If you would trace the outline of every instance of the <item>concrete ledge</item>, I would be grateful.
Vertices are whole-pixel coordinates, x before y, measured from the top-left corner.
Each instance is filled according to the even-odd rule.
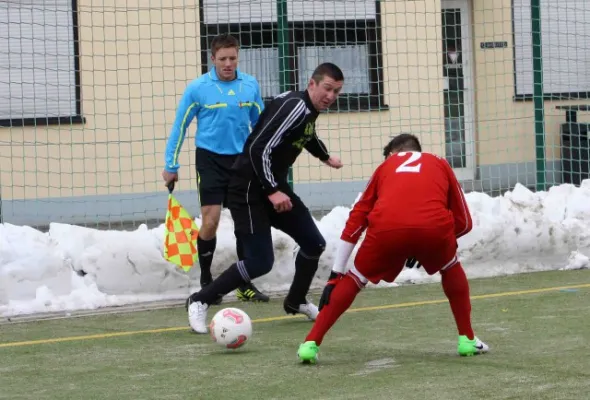
[[[132,228],[142,223],[159,223],[165,219],[168,195],[165,190],[160,193],[148,193],[116,195],[85,196],[61,198],[15,200],[1,200],[2,222],[20,225],[45,226],[52,222],[79,224],[109,229],[119,229]],[[481,166],[476,170],[476,180],[461,182],[465,191],[482,191],[494,196],[511,189],[517,182],[534,189],[536,178],[535,162]],[[312,211],[326,211],[338,206],[350,206],[366,185],[368,181],[325,181],[327,182],[295,184],[295,190]],[[199,215],[199,205],[196,191],[179,191],[174,194],[182,204],[195,216]],[[557,161],[547,162],[546,182],[551,185],[561,183],[561,163]]]

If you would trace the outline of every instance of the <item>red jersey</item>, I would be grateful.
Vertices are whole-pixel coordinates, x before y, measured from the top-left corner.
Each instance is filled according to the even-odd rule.
[[[359,201],[353,206],[340,239],[353,243],[357,242],[365,229],[369,227],[375,232],[416,227],[420,228],[454,226],[457,239],[472,230],[472,222],[470,213],[460,185],[447,161],[433,154],[417,152],[400,152],[390,156],[376,169]]]

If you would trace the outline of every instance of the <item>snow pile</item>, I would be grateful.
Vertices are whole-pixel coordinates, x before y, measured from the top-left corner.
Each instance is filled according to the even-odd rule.
[[[144,224],[134,231],[104,231],[53,222],[46,234],[29,227],[0,224],[0,315],[7,316],[39,312],[88,309],[158,300],[183,299],[198,287],[199,267],[185,273],[163,259],[164,225],[149,230]],[[533,193],[521,185],[502,196],[493,198],[483,193],[473,192],[466,195],[474,223],[474,230],[459,241],[460,258],[470,278],[548,270],[588,268],[590,249],[590,181],[584,181],[581,187],[566,184],[554,187],[546,192]],[[273,231],[276,265],[271,273],[256,280],[256,286],[267,292],[285,291],[289,286],[292,277],[295,244],[291,238],[279,231]],[[317,223],[327,242],[314,285],[320,288],[329,274],[337,241],[348,217],[349,207],[336,207]],[[236,260],[233,224],[228,212],[224,211],[220,224],[213,268],[215,276]],[[397,282],[429,282],[439,280],[439,275],[429,276],[422,271],[405,269]]]

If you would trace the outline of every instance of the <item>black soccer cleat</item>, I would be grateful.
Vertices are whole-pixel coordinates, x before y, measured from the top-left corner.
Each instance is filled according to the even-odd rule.
[[[242,301],[263,302],[269,302],[270,298],[266,295],[260,292],[250,281],[236,290],[236,295],[238,299]]]
[[[185,304],[185,309],[188,313],[188,310],[189,306],[194,302],[191,300],[191,296],[190,296],[186,299]],[[222,303],[223,297],[224,296],[219,296],[217,300],[210,305],[218,305]]]
[[[223,295],[219,295],[216,300],[211,303],[210,305],[219,305],[222,303],[223,299]],[[201,288],[203,288],[208,285],[212,282],[212,280],[210,281],[206,281],[208,282],[201,281]],[[188,300],[187,302],[187,310],[188,308]]]

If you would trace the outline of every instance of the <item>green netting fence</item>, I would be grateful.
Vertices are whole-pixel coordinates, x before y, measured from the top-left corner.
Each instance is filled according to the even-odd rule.
[[[464,0],[381,1],[361,0],[210,0],[196,1],[162,0],[117,2],[113,0],[10,0],[0,2],[0,195],[1,221],[38,226],[61,222],[116,228],[164,219],[167,194],[160,177],[166,139],[173,123],[176,105],[187,83],[210,68],[209,43],[216,34],[230,32],[240,40],[240,69],[257,77],[266,100],[286,90],[303,90],[315,65],[326,60],[338,64],[346,74],[344,93],[334,107],[318,119],[318,131],[333,153],[340,155],[347,166],[334,172],[305,154],[291,171],[295,189],[314,212],[324,213],[339,205],[350,206],[382,158],[382,147],[390,137],[403,131],[419,135],[426,149],[446,157],[467,191],[476,190],[496,196],[520,183],[538,191],[560,183],[580,184],[588,175],[588,110],[590,87],[590,2],[578,0]],[[178,196],[189,209],[198,214],[193,152],[196,123],[191,125],[183,148]]]

